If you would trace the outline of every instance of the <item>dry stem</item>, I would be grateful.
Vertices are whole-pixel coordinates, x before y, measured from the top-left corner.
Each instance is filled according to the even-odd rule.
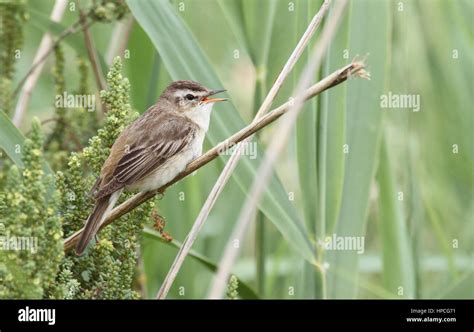
[[[212,189],[192,227],[173,263],[156,297],[161,300],[166,297],[175,278],[195,240],[217,199],[234,170],[242,154],[241,152],[246,142],[251,140],[253,136],[249,136],[242,144],[237,145],[236,149],[229,159]],[[267,113],[278,92],[303,52],[317,28],[319,26],[329,7],[330,0],[326,0],[311,21],[283,68],[259,109],[253,121],[257,121],[262,116]]]
[[[253,122],[228,138],[215,146],[199,157],[194,160],[187,166],[185,170],[168,183],[157,190],[146,192],[140,192],[127,200],[112,210],[109,215],[105,218],[100,227],[101,229],[156,195],[159,192],[164,190],[188,175],[207,164],[218,156],[246,138],[273,122],[288,111],[292,102],[288,101],[259,119]],[[334,72],[319,82],[312,86],[304,92],[303,99],[307,100],[334,86],[343,82],[353,75],[362,76],[366,74],[363,62],[354,62]],[[65,250],[71,249],[78,240],[83,230],[84,229],[80,229],[63,241]]]
[[[22,87],[15,111],[13,122],[18,128],[22,121],[30,99],[33,90],[42,71],[43,62],[40,62],[44,55],[48,53],[48,50],[52,50],[53,39],[49,33],[45,33],[41,41],[32,63],[37,63],[38,65],[30,70],[30,75],[27,75],[24,80],[24,85],[19,85],[12,95],[13,99],[21,86]],[[50,18],[54,22],[59,22],[63,15],[68,2],[67,0],[56,0]]]
[[[308,63],[303,70],[303,74],[298,83],[294,93],[295,97],[294,101],[285,117],[285,121],[281,122],[272,139],[263,161],[257,172],[254,182],[245,202],[238,219],[231,234],[230,239],[235,239],[242,240],[248,226],[253,219],[258,203],[271,176],[274,168],[274,165],[285,146],[295,122],[305,100],[303,91],[310,85],[313,75],[319,68],[326,50],[335,34],[338,24],[342,16],[347,1],[341,0],[335,6],[334,14],[324,27],[321,37],[315,45]],[[221,298],[226,286],[230,271],[240,251],[232,245],[233,241],[229,241],[226,247],[210,290],[208,298]]]

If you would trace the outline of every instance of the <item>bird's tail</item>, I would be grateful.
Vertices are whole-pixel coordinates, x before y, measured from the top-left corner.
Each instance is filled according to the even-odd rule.
[[[84,251],[92,238],[97,232],[102,221],[114,206],[121,192],[121,191],[102,197],[97,200],[93,210],[89,216],[87,220],[84,228],[80,238],[76,246],[76,254],[81,255]]]

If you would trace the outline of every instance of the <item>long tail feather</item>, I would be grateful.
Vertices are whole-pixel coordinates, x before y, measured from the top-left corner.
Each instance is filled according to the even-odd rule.
[[[113,202],[110,202],[110,195],[101,198],[96,201],[96,204],[92,212],[88,218],[86,224],[79,240],[76,246],[76,251],[77,255],[81,255],[84,251],[88,244],[92,238],[97,232],[101,222],[109,206]]]

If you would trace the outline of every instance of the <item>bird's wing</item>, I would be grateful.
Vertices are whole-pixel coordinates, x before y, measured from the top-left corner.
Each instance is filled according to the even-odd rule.
[[[106,196],[126,186],[134,183],[144,178],[162,165],[167,160],[183,150],[195,136],[197,130],[197,126],[186,118],[169,114],[166,116],[159,116],[155,119],[151,118],[145,125],[130,128],[128,134],[133,135],[134,139],[127,139],[130,145],[125,148],[123,154],[114,168],[110,170],[110,174],[105,176],[107,182],[102,185],[96,195],[96,199]]]

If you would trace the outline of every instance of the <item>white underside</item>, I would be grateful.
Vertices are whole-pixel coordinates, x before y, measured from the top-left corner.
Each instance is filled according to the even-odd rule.
[[[204,136],[204,132],[200,131],[197,135],[192,144],[188,147],[168,160],[155,171],[143,179],[133,184],[126,187],[127,190],[136,191],[148,191],[157,189],[169,182],[185,169],[188,164],[194,159],[201,155]]]
[[[193,142],[181,152],[169,159],[155,171],[143,179],[127,187],[127,190],[136,191],[148,191],[157,189],[169,182],[182,172],[191,161],[201,155],[204,138],[209,126],[211,112],[213,104],[209,103],[210,104],[204,104],[197,109],[183,113],[192,121],[199,126],[200,130],[197,132]]]

